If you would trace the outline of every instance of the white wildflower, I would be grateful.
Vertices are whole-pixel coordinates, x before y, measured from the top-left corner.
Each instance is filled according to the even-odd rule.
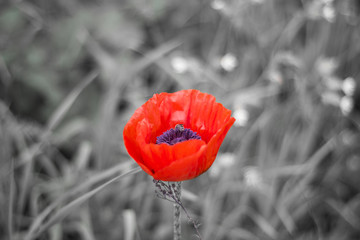
[[[240,107],[234,111],[233,116],[236,120],[234,124],[236,125],[234,126],[242,127],[246,126],[249,120],[250,116],[249,112],[244,108]]]
[[[342,89],[345,94],[345,95],[349,96],[353,96],[356,88],[356,84],[355,80],[351,77],[349,77],[345,79],[342,84]]]
[[[211,7],[215,10],[223,10],[225,7],[225,2],[222,0],[214,0],[213,2],[212,0]]]
[[[234,70],[238,65],[238,62],[236,57],[231,53],[226,53],[220,60],[220,66],[226,71],[230,72]]]
[[[324,18],[326,20],[331,23],[335,21],[336,16],[336,12],[332,4],[325,4],[325,5],[322,9],[322,15]]]
[[[345,96],[341,98],[340,103],[340,108],[342,112],[345,116],[349,115],[353,109],[354,105],[354,102],[352,98],[353,97]]]
[[[189,68],[188,62],[185,58],[178,56],[171,58],[171,65],[175,72],[179,73],[180,74],[187,72]]]
[[[259,189],[263,187],[264,185],[264,180],[258,168],[256,167],[251,166],[247,167],[246,167],[244,171],[244,181],[246,186],[250,188]]]

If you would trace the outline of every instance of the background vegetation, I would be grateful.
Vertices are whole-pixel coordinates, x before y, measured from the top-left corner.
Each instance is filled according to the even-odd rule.
[[[213,1],[175,0],[87,0],[75,1],[20,0],[0,2],[0,239],[108,239],[172,239],[172,204],[155,197],[153,184],[150,177],[140,171],[125,150],[122,138],[123,127],[136,108],[156,93],[192,88],[210,93],[232,111],[238,120],[227,136],[211,170],[196,179],[184,182],[183,202],[193,218],[198,220],[203,239],[360,239],[360,121],[359,117],[360,103],[359,71],[360,55],[360,2],[356,0],[217,0]],[[183,239],[196,239],[192,225],[183,217]]]

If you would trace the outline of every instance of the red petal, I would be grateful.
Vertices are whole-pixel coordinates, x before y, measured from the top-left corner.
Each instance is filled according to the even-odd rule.
[[[155,173],[160,170],[168,166],[172,163],[196,154],[202,146],[206,145],[204,141],[200,140],[191,140],[185,141],[174,145],[162,144],[146,144],[141,147],[141,151],[144,163],[147,166]]]
[[[123,132],[124,143],[127,150],[130,156],[138,163],[143,163],[141,155],[139,151],[138,152],[139,146],[137,140],[137,133],[136,129],[137,123],[137,119],[131,118],[127,124],[126,125]]]
[[[208,150],[206,153],[206,157],[207,161],[206,166],[204,171],[208,170],[208,168],[210,168],[214,161],[216,157],[220,147],[227,133],[235,121],[235,118],[231,117],[232,118],[229,118],[225,125],[212,137],[208,144]]]
[[[200,149],[193,154],[184,158],[178,159],[166,167],[162,168],[153,175],[154,179],[166,181],[181,181],[188,180],[194,178],[198,176],[205,171],[206,166],[206,162],[205,155],[207,147],[206,145],[202,145]]]
[[[189,116],[188,116],[190,128],[199,134],[205,142],[209,142],[212,136],[220,129],[224,126],[231,116],[231,111],[227,109],[221,104],[216,102],[214,97],[211,95],[203,93],[197,91],[196,95],[195,95],[189,110]]]

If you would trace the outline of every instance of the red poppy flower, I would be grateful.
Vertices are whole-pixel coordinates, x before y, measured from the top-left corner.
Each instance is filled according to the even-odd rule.
[[[214,161],[221,144],[226,134],[233,124],[235,120],[231,115],[231,111],[227,109],[221,104],[216,102],[214,96],[195,90],[184,90],[173,93],[164,93],[156,94],[139,108],[138,108],[125,126],[123,134],[125,146],[129,154],[138,164],[143,170],[157,180],[170,181],[180,181],[192,179],[207,171]]]

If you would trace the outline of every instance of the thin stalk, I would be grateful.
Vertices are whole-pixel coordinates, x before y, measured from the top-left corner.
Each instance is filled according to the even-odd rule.
[[[174,240],[181,240],[181,229],[180,218],[181,214],[180,210],[180,206],[178,203],[174,203]],[[175,199],[176,199],[180,200],[181,196],[181,182],[176,182],[175,184],[176,186],[174,190]]]
[[[199,224],[192,218],[190,216],[181,201],[181,182],[168,182],[166,183],[160,180],[155,180],[154,178],[153,182],[155,183],[156,190],[155,190],[157,197],[167,200],[173,203],[174,205],[174,240],[180,240],[181,238],[180,214],[180,210],[183,209],[184,212],[188,219],[193,225],[195,229],[197,234],[196,235],[198,238],[200,240],[202,239],[198,228]]]

